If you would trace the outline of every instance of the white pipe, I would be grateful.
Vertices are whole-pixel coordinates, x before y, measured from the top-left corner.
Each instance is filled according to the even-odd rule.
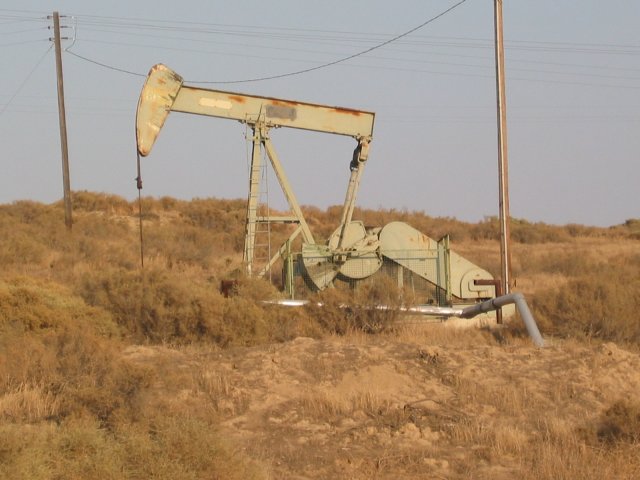
[[[540,347],[544,347],[544,341],[524,297],[521,293],[512,293],[510,294],[501,296],[464,309],[461,314],[461,318],[471,318],[479,314],[491,311],[496,310],[508,304],[515,304],[522,318],[530,337],[536,346]]]
[[[440,307],[428,305],[420,305],[409,307],[395,307],[384,305],[378,305],[368,308],[379,310],[397,310],[401,312],[415,313],[426,315],[451,316],[469,319],[483,313],[496,310],[508,304],[515,304],[522,318],[529,335],[536,346],[540,347],[544,347],[544,341],[533,316],[528,306],[524,297],[521,293],[511,293],[462,309],[447,307]],[[264,303],[290,307],[298,307],[310,304],[309,300],[298,300],[280,299],[262,302]],[[323,303],[316,303],[315,306],[322,307]],[[343,309],[348,305],[341,305]]]

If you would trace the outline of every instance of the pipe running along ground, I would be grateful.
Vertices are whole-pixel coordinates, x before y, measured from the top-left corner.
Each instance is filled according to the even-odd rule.
[[[522,318],[528,333],[535,345],[539,347],[544,347],[544,341],[533,316],[522,293],[511,293],[511,294],[500,296],[463,309],[462,310],[449,307],[441,307],[426,305],[420,305],[412,307],[392,307],[384,305],[377,305],[370,308],[378,310],[391,310],[395,309],[403,312],[426,315],[449,316],[470,319],[480,314],[500,309],[502,307],[509,304],[515,304]],[[263,303],[291,307],[298,307],[311,304],[308,300],[297,300],[282,299],[278,300],[266,301]],[[315,306],[322,307],[323,303],[316,303]],[[343,308],[347,308],[346,304]]]

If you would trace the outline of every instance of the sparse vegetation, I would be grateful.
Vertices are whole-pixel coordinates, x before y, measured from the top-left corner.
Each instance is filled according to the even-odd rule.
[[[413,353],[392,368],[400,376],[409,368],[423,379],[433,378],[453,395],[444,403],[399,404],[371,388],[332,394],[326,390],[340,368],[332,356],[310,356],[301,366],[277,371],[303,369],[313,380],[313,388],[300,397],[288,400],[289,418],[326,426],[320,433],[349,431],[353,441],[375,440],[377,456],[350,459],[364,478],[514,478],[637,478],[640,473],[640,407],[633,398],[595,399],[590,392],[578,392],[572,382],[552,386],[547,393],[533,392],[510,371],[510,381],[497,386],[451,368],[455,356],[446,357],[437,349],[469,350],[516,349],[528,343],[507,331],[498,341],[486,332],[419,329],[399,324],[397,311],[371,308],[373,303],[394,306],[411,301],[385,280],[354,290],[327,290],[312,300],[325,306],[285,310],[261,301],[281,295],[269,282],[246,279],[241,273],[244,201],[203,199],[187,202],[170,198],[144,199],[145,269],[140,270],[136,204],[110,194],[74,193],[75,224],[71,235],[64,229],[62,203],[47,205],[26,201],[0,206],[0,477],[21,479],[80,478],[280,478],[271,473],[275,460],[271,453],[252,449],[243,452],[235,441],[219,433],[223,420],[247,414],[255,399],[238,385],[234,361],[219,371],[213,362],[217,355],[265,356],[266,365],[286,366],[294,360],[275,356],[276,345],[301,337],[329,339],[349,351],[346,346],[395,342]],[[519,289],[525,292],[544,334],[595,349],[601,342],[614,341],[636,352],[640,347],[640,234],[638,218],[615,227],[554,226],[513,220],[514,264]],[[372,226],[402,220],[435,238],[450,232],[455,249],[495,273],[498,269],[495,217],[474,225],[415,212],[359,209],[353,216]],[[339,206],[322,210],[305,206],[308,221],[319,238],[328,238],[339,221]],[[381,448],[394,438],[414,439],[417,445],[396,454]],[[471,454],[435,459],[444,452],[426,437]],[[236,279],[235,295],[226,298],[218,292],[221,279]],[[278,461],[301,462],[294,448],[282,447]],[[275,242],[287,237],[286,228],[274,229]],[[506,469],[503,476],[485,469],[494,464]],[[491,422],[474,413],[484,410],[494,412]],[[560,415],[562,405],[572,407],[570,416]]]

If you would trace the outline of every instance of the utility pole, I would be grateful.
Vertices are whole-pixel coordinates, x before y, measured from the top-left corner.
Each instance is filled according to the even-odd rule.
[[[68,153],[66,119],[63,78],[61,48],[60,26],[59,13],[53,11],[54,31],[54,38],[56,58],[57,86],[61,145],[62,159],[63,183],[65,222],[67,230],[71,231],[72,227],[72,210],[69,169]]]
[[[510,293],[511,281],[510,225],[508,182],[507,126],[506,119],[506,103],[504,63],[503,25],[502,6],[503,0],[494,0],[495,48],[498,132],[499,215],[500,229],[500,247],[502,294],[506,295]]]

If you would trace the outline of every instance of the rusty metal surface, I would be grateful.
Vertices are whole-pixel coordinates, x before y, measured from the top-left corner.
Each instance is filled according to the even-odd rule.
[[[158,64],[150,70],[138,104],[138,143],[141,155],[148,155],[158,133],[164,122],[169,111],[173,111],[232,119],[248,123],[264,122],[266,126],[295,128],[351,136],[359,139],[363,138],[370,139],[372,135],[375,116],[374,112],[369,112],[347,108],[315,104],[275,98],[186,86],[180,76],[164,65]]]
[[[369,112],[265,97],[183,86],[172,107],[174,111],[226,118],[251,123],[262,119],[269,126],[286,127],[352,136],[356,138],[372,137],[375,113]]]
[[[285,127],[350,136],[358,141],[351,166],[352,176],[346,198],[342,224],[349,223],[354,206],[359,179],[366,161],[373,130],[375,114],[367,111],[230,92],[186,86],[180,76],[164,65],[158,64],[151,69],[141,93],[137,109],[136,130],[138,151],[141,156],[148,155],[170,111],[231,119],[250,125],[253,131],[253,151],[251,165],[250,189],[247,210],[244,258],[249,276],[253,274],[257,225],[265,219],[258,220],[258,199],[261,192],[260,179],[262,169],[261,148],[265,149],[283,191],[300,227],[304,242],[311,244],[315,243],[295,196],[278,158],[269,140],[269,130],[273,127]],[[330,271],[337,271],[337,267],[316,268],[321,285]]]
[[[151,69],[141,92],[138,104],[136,119],[136,136],[138,152],[143,156],[148,155],[165,121],[183,82],[182,78],[177,74],[163,65],[156,65]]]

